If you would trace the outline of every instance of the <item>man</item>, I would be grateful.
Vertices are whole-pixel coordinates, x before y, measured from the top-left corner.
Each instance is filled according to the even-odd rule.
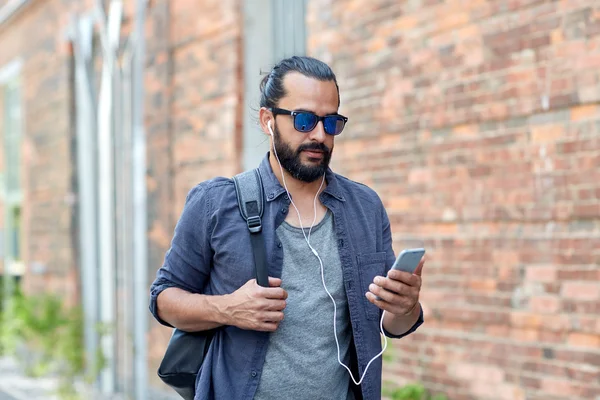
[[[199,331],[218,328],[199,374],[196,399],[375,399],[381,397],[381,344],[380,319],[383,313],[383,328],[387,337],[400,338],[412,332],[423,322],[421,306],[418,301],[423,260],[414,274],[389,269],[395,260],[389,221],[381,201],[374,191],[332,172],[328,167],[334,146],[334,136],[342,132],[347,119],[339,114],[339,90],[335,76],[326,64],[309,57],[294,57],[281,61],[262,82],[259,120],[262,130],[271,137],[271,149],[259,167],[266,198],[263,220],[270,288],[259,287],[255,281],[252,249],[246,223],[240,215],[232,179],[218,178],[198,184],[189,193],[170,248],[151,288],[151,311],[160,323],[187,331]]]

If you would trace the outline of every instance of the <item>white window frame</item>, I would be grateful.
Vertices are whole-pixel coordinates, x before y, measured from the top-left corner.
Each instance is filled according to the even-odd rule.
[[[2,249],[5,267],[10,266],[12,274],[22,274],[22,259],[14,260],[13,245],[11,236],[13,225],[13,217],[12,213],[15,207],[22,207],[22,187],[20,181],[17,189],[9,191],[7,189],[6,174],[0,178],[2,191],[1,195],[4,203],[4,216],[3,239]],[[16,85],[20,93],[18,98],[19,106],[18,136],[22,139],[24,130],[24,118],[23,95],[21,74],[23,62],[19,59],[17,59],[0,68],[0,95],[4,97],[6,89],[9,85]],[[1,132],[2,132],[1,142],[4,143],[6,133],[3,125]],[[21,180],[22,172],[22,163],[19,167],[20,175],[19,180]],[[4,168],[5,173],[8,167],[6,156]],[[3,104],[5,111],[6,109],[5,98],[1,104]],[[5,114],[2,124],[4,125],[7,117]]]

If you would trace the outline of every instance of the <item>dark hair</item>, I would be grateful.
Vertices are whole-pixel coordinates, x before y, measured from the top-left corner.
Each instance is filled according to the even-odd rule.
[[[285,89],[283,83],[285,76],[291,72],[297,72],[307,77],[316,79],[322,81],[334,81],[338,94],[338,106],[340,102],[339,87],[335,75],[329,66],[323,62],[314,58],[303,56],[292,56],[294,57],[284,59],[274,66],[270,73],[264,77],[260,85],[261,96],[260,101],[260,107],[276,107],[282,97],[286,95]]]

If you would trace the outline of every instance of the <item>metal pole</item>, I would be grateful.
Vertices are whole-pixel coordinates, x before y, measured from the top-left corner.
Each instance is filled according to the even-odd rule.
[[[115,346],[116,283],[115,258],[115,211],[114,152],[114,104],[113,99],[115,82],[114,75],[119,44],[123,5],[121,1],[113,1],[110,5],[108,20],[102,36],[104,46],[103,69],[99,101],[98,124],[98,142],[99,174],[98,178],[99,198],[99,222],[100,252],[101,310],[100,314],[105,330],[101,340],[102,351],[106,362],[101,374],[101,381],[102,391],[106,394],[115,393],[116,371]]]
[[[73,39],[74,54],[76,65],[77,136],[77,149],[78,181],[79,191],[78,195],[80,227],[80,253],[82,288],[82,300],[84,312],[84,328],[87,368],[87,374],[95,373],[96,357],[98,349],[98,333],[96,328],[98,321],[98,293],[97,289],[98,275],[98,262],[96,220],[97,203],[95,186],[96,180],[96,161],[94,141],[95,133],[95,109],[92,86],[94,84],[89,72],[92,59],[92,22],[88,19],[74,20]]]
[[[148,248],[147,241],[146,155],[146,143],[144,121],[144,82],[145,60],[145,25],[147,0],[137,0],[137,4],[135,23],[135,31],[136,49],[133,70],[133,107],[132,111],[133,129],[132,169],[134,214],[133,225],[134,253],[134,314],[135,400],[147,400],[147,348],[146,335],[148,323],[147,298],[148,300],[147,257]]]
[[[121,76],[122,80],[123,117],[122,122],[122,147],[121,196],[122,212],[120,217],[122,221],[121,256],[121,266],[123,277],[124,298],[122,307],[123,313],[123,328],[125,336],[125,351],[123,363],[124,369],[128,375],[125,379],[124,391],[129,396],[133,396],[133,372],[134,368],[132,360],[133,346],[133,301],[132,291],[133,281],[132,248],[133,244],[131,231],[132,227],[131,221],[133,209],[131,202],[131,148],[132,120],[131,111],[132,105],[131,72],[132,54],[128,47],[123,55]]]
[[[115,284],[114,265],[114,206],[113,202],[114,184],[112,177],[113,167],[111,116],[112,101],[111,96],[113,82],[112,75],[112,56],[105,54],[99,100],[98,125],[98,163],[99,167],[98,182],[99,205],[98,209],[99,213],[100,262],[101,306],[100,314],[102,323],[105,329],[101,341],[102,351],[106,362],[101,374],[101,383],[103,392],[109,394],[114,392],[114,332],[115,313],[114,288]]]
[[[114,161],[113,177],[114,185],[115,221],[115,245],[116,303],[115,333],[116,351],[116,386],[118,392],[125,391],[127,371],[124,362],[126,358],[125,354],[127,350],[127,338],[124,328],[125,324],[124,313],[127,306],[125,299],[126,290],[123,285],[124,267],[123,256],[125,249],[123,245],[124,232],[124,222],[125,218],[123,196],[123,118],[122,75],[117,61],[114,71],[113,113]]]
[[[116,70],[117,86],[115,98],[116,118],[115,125],[116,129],[115,140],[115,163],[117,170],[115,174],[116,187],[118,232],[117,245],[118,251],[117,268],[119,287],[119,296],[118,309],[120,314],[119,323],[119,387],[128,398],[133,398],[133,298],[132,291],[133,281],[132,248],[133,244],[131,231],[133,206],[131,202],[131,132],[132,128],[131,113],[132,101],[131,86],[132,42],[131,37],[125,47],[121,60],[120,68]]]

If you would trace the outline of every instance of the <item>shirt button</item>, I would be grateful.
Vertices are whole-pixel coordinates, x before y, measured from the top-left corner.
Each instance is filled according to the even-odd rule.
[[[278,248],[281,248],[282,246],[282,242],[278,242],[277,244]]]
[[[281,211],[281,213],[285,214],[286,212],[287,214],[288,209],[286,208],[282,208]]]
[[[289,200],[289,198],[287,194],[285,196],[284,194],[284,199],[287,200]]]
[[[274,198],[274,194],[272,193],[271,192],[268,196],[268,199],[272,200]]]
[[[252,377],[256,377],[257,376],[257,372],[256,371],[252,371],[251,375]]]

